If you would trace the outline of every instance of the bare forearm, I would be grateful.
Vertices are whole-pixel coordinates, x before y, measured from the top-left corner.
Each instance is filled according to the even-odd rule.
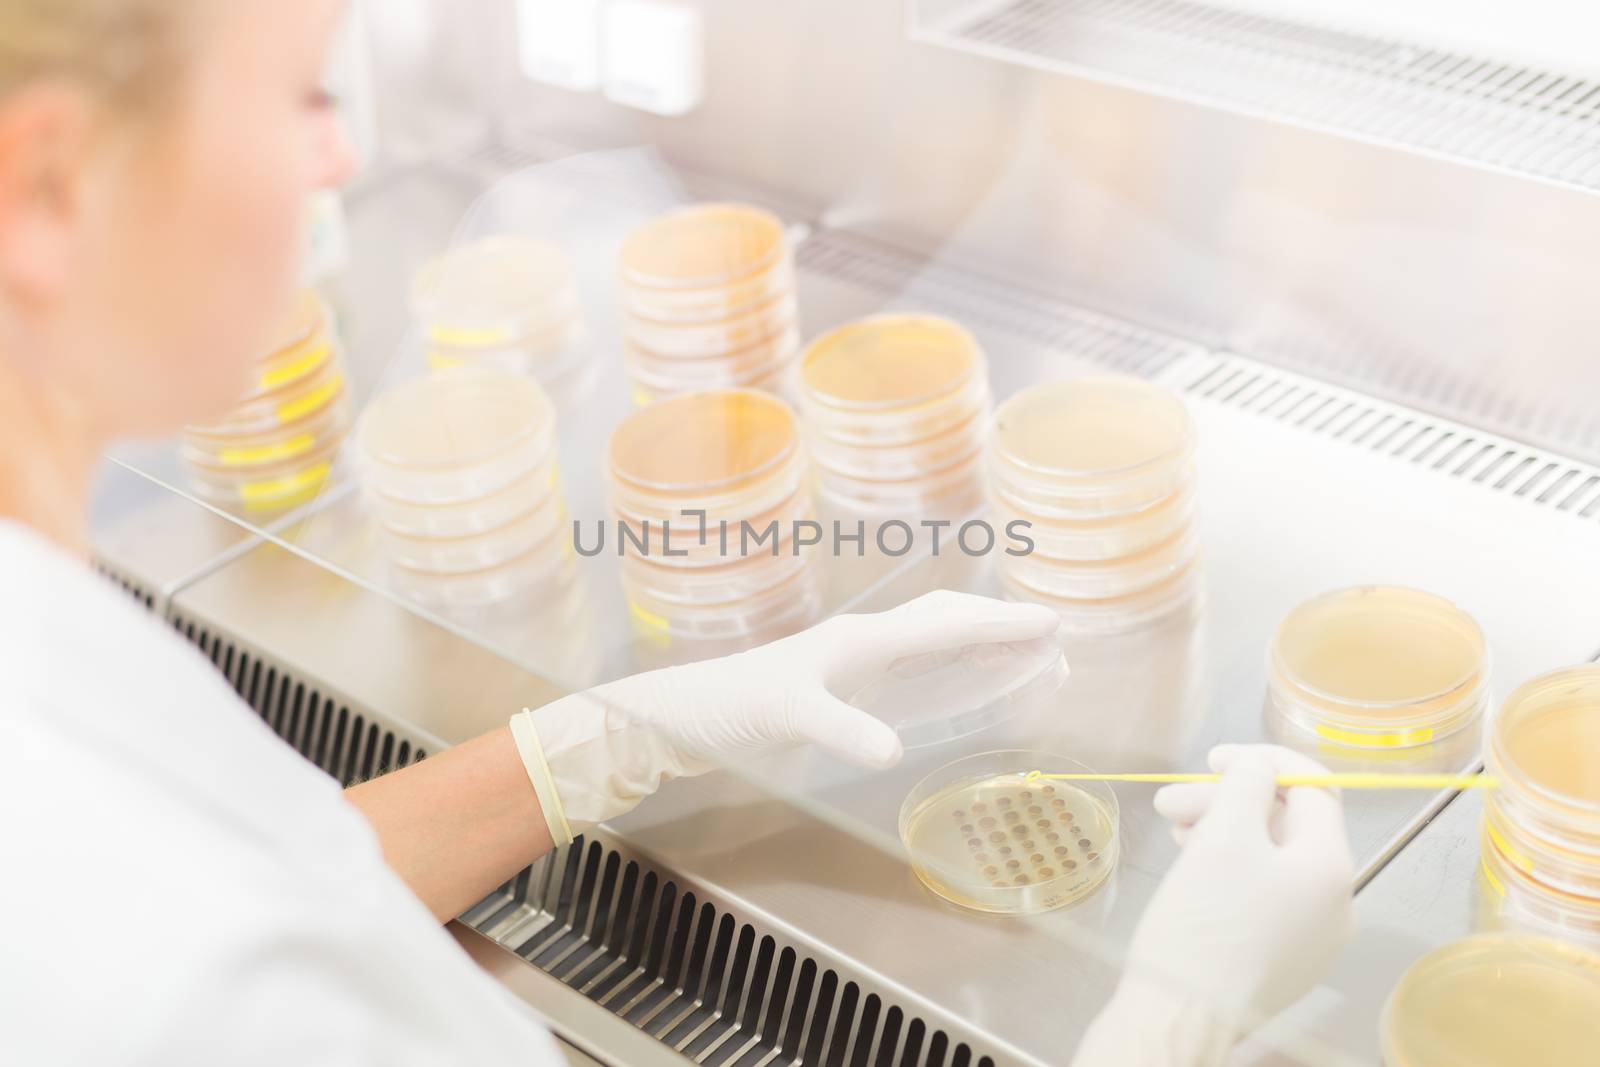
[[[442,922],[456,916],[553,846],[537,799],[508,728],[501,728],[413,765],[348,789],[346,795],[376,829],[388,863]]]

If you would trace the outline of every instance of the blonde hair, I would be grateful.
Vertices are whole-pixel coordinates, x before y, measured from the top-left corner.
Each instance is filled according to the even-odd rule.
[[[0,97],[40,78],[62,78],[86,84],[115,105],[144,105],[152,102],[172,80],[179,49],[180,25],[198,0],[0,0]]]

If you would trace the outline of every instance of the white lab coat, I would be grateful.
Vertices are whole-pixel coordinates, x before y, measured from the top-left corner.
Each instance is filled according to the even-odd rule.
[[[361,1065],[563,1063],[547,1031],[468,959],[382,859],[377,839],[335,783],[277,739],[199,652],[122,592],[24,527],[0,520],[0,1059],[13,1064],[185,1064]]]

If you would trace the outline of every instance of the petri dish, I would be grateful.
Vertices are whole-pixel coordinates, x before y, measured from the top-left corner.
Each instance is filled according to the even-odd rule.
[[[391,560],[389,570],[394,586],[401,592],[421,604],[442,608],[477,608],[548,590],[569,580],[575,565],[570,540],[558,533],[519,556],[500,564],[474,571],[440,574],[405,567]]]
[[[739,281],[777,268],[789,253],[781,220],[768,211],[750,205],[726,202],[694,205],[674,210],[638,228],[624,241],[619,258],[619,273],[624,285],[647,291],[649,295],[634,293],[635,302],[643,296],[646,308],[654,307],[656,299],[670,305],[670,295],[657,296],[652,290],[704,290],[736,285]]]
[[[991,501],[997,528],[1004,529],[1018,521],[1028,523],[1027,535],[1034,541],[1033,555],[1040,558],[1079,561],[1097,561],[1137,555],[1170,540],[1197,521],[1196,494],[1192,479],[1175,493],[1138,510],[1121,515],[1077,520],[1050,519],[1015,507],[996,494]]]
[[[1168,540],[1131,556],[1094,560],[1065,560],[1046,557],[1036,553],[1005,558],[1004,565],[1014,582],[1030,590],[1054,598],[1088,601],[1132,596],[1143,590],[1163,584],[1192,565],[1201,550],[1197,527],[1189,524]]]
[[[817,468],[818,492],[846,510],[865,515],[908,518],[937,512],[946,515],[971,513],[981,507],[984,494],[985,468],[981,448],[940,470],[931,471],[920,477],[901,479],[865,479]]]
[[[463,537],[425,537],[402,534],[385,527],[379,529],[387,556],[393,562],[408,569],[443,575],[480,571],[500,565],[521,556],[554,537],[566,528],[566,512],[560,501],[552,501],[550,505],[536,507],[499,528]]]
[[[1486,771],[1499,777],[1503,787],[1485,799],[1484,830],[1507,860],[1542,885],[1588,898],[1591,906],[1600,912],[1600,770],[1593,761],[1600,758],[1600,668],[1588,665],[1555,671],[1531,680],[1514,691],[1490,720],[1485,748]]]
[[[874,316],[841,326],[817,338],[803,353],[800,378],[804,403],[831,408],[841,417],[850,413],[862,422],[916,422],[921,406],[935,405],[961,391],[973,378],[986,375],[985,357],[975,338],[956,322],[933,315],[896,314]],[[874,433],[870,427],[862,429],[860,436],[896,436],[889,428]]]
[[[351,418],[350,405],[342,390],[326,404],[298,421],[265,433],[218,436],[194,430],[184,431],[179,455],[191,465],[227,469],[243,469],[273,466],[323,451],[340,443],[349,429]]]
[[[272,465],[247,468],[218,468],[192,463],[188,467],[194,489],[201,498],[225,507],[253,512],[277,512],[314,500],[328,481],[340,441],[334,440],[315,451]]]
[[[810,495],[799,487],[771,509],[757,514],[731,518],[707,511],[702,544],[700,516],[673,516],[665,519],[628,512],[613,502],[607,517],[629,528],[623,559],[643,558],[661,567],[690,570],[721,565],[733,559],[788,554],[798,522],[816,519]],[[774,522],[777,527],[775,534],[767,535]]]
[[[615,507],[625,515],[679,518],[683,508],[704,508],[714,522],[720,516],[732,520],[761,513],[794,494],[805,468],[793,412],[782,400],[760,391],[741,389],[686,394],[658,401],[626,418],[612,434],[607,454]]]
[[[850,695],[847,702],[892,726],[908,750],[962,738],[1012,718],[1032,701],[1057,693],[1068,675],[1068,666],[1059,644],[1051,636],[1023,642],[975,644],[905,657],[890,664],[888,670]]]
[[[668,359],[690,359],[716,357],[778,340],[797,329],[797,302],[792,294],[783,294],[765,303],[749,308],[730,318],[695,322],[661,323],[632,317],[625,322],[624,335],[627,342],[645,353]]]
[[[775,637],[804,628],[820,616],[821,596],[814,553],[801,556],[805,564],[789,577],[747,598],[719,603],[701,604],[667,601],[654,596],[651,590],[635,582],[631,566],[622,568],[621,577],[635,629],[647,637],[659,640],[707,640],[763,634]]]
[[[1386,1067],[1500,1067],[1509,1064],[1577,1064],[1591,1061],[1600,1042],[1600,956],[1553,939],[1519,934],[1480,934],[1430,952],[1410,968],[1391,993],[1382,1018],[1382,1057]]]
[[[495,347],[522,342],[577,320],[579,313],[577,286],[568,257],[558,245],[545,241],[499,234],[461,245],[423,266],[412,280],[412,307],[430,342],[455,347]]]
[[[785,549],[776,556],[768,554],[726,558],[713,565],[690,569],[665,566],[648,558],[625,557],[621,566],[631,589],[659,606],[726,604],[760,596],[809,566],[816,553],[812,547],[797,553]]]
[[[1195,446],[1195,426],[1181,400],[1166,389],[1138,379],[1122,377],[1092,377],[1030,386],[1011,397],[996,411],[993,441],[994,473],[997,490],[1014,504],[1048,517],[1081,517],[1086,514],[1114,514],[1137,510],[1173,494],[1187,481]]]
[[[333,344],[327,333],[329,314],[320,296],[311,290],[305,290],[297,297],[293,311],[278,345],[270,355],[257,362],[252,387],[247,397],[256,396],[293,385],[320,369],[333,355]]]
[[[782,333],[758,342],[747,348],[708,358],[662,358],[625,343],[623,361],[627,374],[634,383],[656,392],[671,393],[717,389],[737,388],[769,377],[792,364],[799,347],[798,329],[792,327]]]
[[[194,424],[186,428],[190,433],[210,437],[229,437],[268,433],[302,420],[330,404],[345,391],[345,380],[342,360],[335,355],[314,368],[308,375],[270,392],[256,394],[242,401],[221,418],[210,422]]]
[[[1270,647],[1268,706],[1287,722],[1322,741],[1357,749],[1403,748],[1431,743],[1474,723],[1489,700],[1487,650],[1482,631],[1472,617],[1446,599],[1422,591],[1390,586],[1365,586],[1331,592],[1299,605],[1281,622]]]
[[[559,480],[558,469],[553,451],[531,473],[502,489],[473,500],[451,504],[419,504],[387,497],[369,487],[364,496],[370,513],[382,526],[398,534],[424,538],[468,537],[503,527],[538,507],[555,505]]]
[[[1201,590],[1201,570],[1198,561],[1193,561],[1164,582],[1125,596],[1090,599],[1075,599],[1051,596],[1018,582],[1013,578],[1008,565],[1014,557],[1007,557],[998,567],[1001,590],[1007,599],[1044,604],[1054,609],[1061,618],[1063,634],[1081,637],[1112,636],[1142,629],[1192,607],[1198,601]]]
[[[1542,931],[1600,949],[1600,903],[1594,896],[1567,892],[1543,882],[1504,852],[1499,841],[1485,822],[1480,831],[1480,862],[1478,883],[1477,924],[1480,929],[1516,929]]]
[[[985,444],[988,428],[987,414],[978,410],[967,420],[928,438],[904,444],[879,444],[841,443],[814,431],[808,434],[807,441],[811,456],[818,467],[846,476],[868,480],[891,480],[916,479],[944,469],[979,452]]]
[[[542,387],[533,378],[508,372],[483,370],[434,374],[404,382],[372,401],[357,432],[369,488],[384,496],[415,504],[445,504],[474,500],[506,488],[536,470],[554,452],[554,408]]]
[[[1055,754],[1030,750],[1000,750],[962,758],[931,773],[909,791],[899,814],[899,832],[914,874],[931,892],[960,907],[995,914],[1033,914],[1069,905],[1087,898],[1104,884],[1116,866],[1118,851],[1118,808],[1115,794],[1105,782],[1028,781],[1024,776],[1031,769],[1049,773],[1091,773],[1082,764]]]

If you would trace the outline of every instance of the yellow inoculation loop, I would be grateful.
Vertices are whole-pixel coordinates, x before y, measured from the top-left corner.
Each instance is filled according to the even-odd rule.
[[[319,408],[337,394],[343,386],[343,376],[336,376],[326,384],[296,400],[280,405],[277,412],[280,423],[289,423]]]
[[[649,611],[630,600],[629,605],[630,614],[638,626],[643,637],[659,647],[666,647],[671,644],[670,625],[663,616]]]
[[[1388,748],[1411,747],[1431,742],[1435,734],[1434,728],[1419,728],[1401,731],[1373,733],[1345,730],[1319,723],[1314,730],[1320,738],[1350,747],[1369,748]]]
[[[631,398],[633,403],[637,407],[645,407],[650,405],[654,398],[647,392],[641,388],[635,387],[632,392]]]
[[[315,434],[304,433],[275,444],[241,448],[227,448],[218,453],[218,458],[224,466],[251,466],[294,457],[310,450],[315,445]]]
[[[325,480],[331,469],[331,461],[325,460],[297,473],[280,478],[245,484],[240,487],[241,498],[248,506],[259,507],[279,503],[282,499],[300,491],[318,486]]]
[[[307,354],[287,365],[265,372],[259,377],[259,389],[269,390],[302,377],[329,357],[331,349],[327,341],[314,346]]]

